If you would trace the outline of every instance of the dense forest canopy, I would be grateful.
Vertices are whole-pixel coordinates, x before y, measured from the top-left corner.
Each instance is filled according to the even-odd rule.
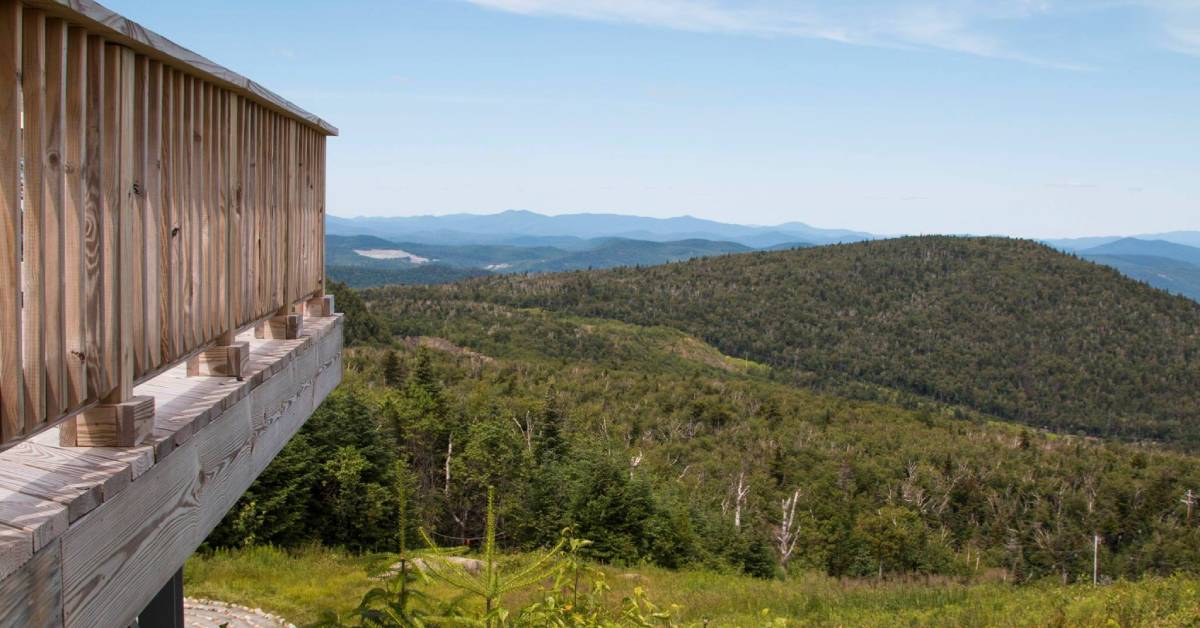
[[[347,328],[346,380],[251,489],[209,541],[213,545],[323,543],[361,549],[389,549],[396,543],[396,485],[405,486],[415,521],[443,544],[476,543],[483,530],[486,487],[496,487],[502,542],[510,550],[545,546],[565,530],[593,541],[589,556],[609,563],[696,567],[766,576],[811,568],[840,576],[928,573],[973,577],[995,572],[1014,580],[1090,578],[1093,536],[1101,536],[1101,576],[1122,577],[1195,569],[1200,562],[1200,530],[1180,499],[1200,482],[1196,457],[1146,446],[1051,434],[1007,423],[968,407],[875,385],[873,402],[797,385],[790,369],[733,357],[672,325],[646,325],[476,300],[496,285],[481,284],[445,290],[337,291],[339,308],[356,324]],[[678,269],[643,269],[648,277]],[[774,256],[751,255],[748,265]]]
[[[1165,442],[1190,449],[1200,444],[1200,303],[1160,292],[1108,269],[1029,241],[994,238],[912,237],[852,244],[708,258],[654,267],[490,278],[437,287],[382,288],[367,293],[380,312],[414,303],[450,301],[492,303],[675,328],[702,339],[729,355],[760,362],[786,372],[793,382],[843,392],[860,389],[863,383],[908,392],[1034,426],[1062,432]],[[407,333],[403,317],[394,317],[397,332]]]

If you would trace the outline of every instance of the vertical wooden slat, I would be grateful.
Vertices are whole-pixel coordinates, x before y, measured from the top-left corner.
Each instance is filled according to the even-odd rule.
[[[326,264],[325,251],[326,205],[326,162],[327,158],[326,149],[326,136],[320,135],[318,139],[319,164],[318,177],[318,203],[320,256],[318,272],[320,288],[324,295],[328,288],[325,273]]]
[[[172,234],[177,223],[176,218],[177,204],[176,200],[175,151],[177,120],[175,113],[174,84],[174,73],[165,66],[162,71],[162,111],[161,140],[162,204],[161,208],[162,219],[160,251],[161,257],[161,295],[160,299],[162,362],[170,362],[176,354],[174,332],[176,328],[177,280],[175,260],[175,239]]]
[[[123,143],[132,140],[132,173],[134,190],[132,214],[132,240],[140,244],[135,254],[130,275],[132,279],[132,341],[134,374],[139,375],[148,369],[148,356],[145,333],[146,319],[146,281],[149,270],[146,265],[145,249],[147,228],[145,217],[145,179],[147,167],[147,132],[146,115],[148,92],[148,59],[141,55],[135,55],[132,73],[134,81],[132,92],[132,103],[126,103],[125,107],[132,106],[132,137],[122,137]]]
[[[22,277],[23,301],[23,359],[25,395],[25,433],[35,430],[46,417],[45,378],[44,295],[45,215],[46,211],[43,150],[46,144],[45,99],[45,15],[39,10],[25,9],[23,19],[23,81],[22,85],[24,122],[23,136],[25,181],[24,188]]]
[[[104,104],[102,124],[103,164],[102,196],[104,200],[101,218],[101,284],[102,300],[100,357],[101,361],[101,397],[106,398],[115,391],[119,394],[121,358],[120,333],[120,261],[121,212],[123,196],[121,164],[122,154],[121,128],[122,116],[121,106],[122,70],[122,48],[114,44],[106,44],[104,58],[105,73],[102,87]]]
[[[230,93],[221,91],[218,97],[221,111],[220,140],[221,145],[219,171],[221,184],[220,188],[221,200],[221,233],[225,236],[221,243],[221,256],[220,289],[218,302],[220,331],[225,339],[232,343],[232,336],[225,337],[226,332],[231,332],[234,328],[233,312],[235,287],[232,278],[234,267],[234,258],[233,245],[234,241],[233,174],[236,170],[233,152],[235,146],[236,130],[234,103],[236,102]]]
[[[116,249],[114,250],[116,290],[114,332],[116,338],[114,374],[114,391],[105,399],[109,403],[122,403],[132,398],[134,375],[133,350],[134,311],[133,276],[136,261],[140,256],[135,254],[137,244],[133,241],[133,224],[137,206],[134,190],[134,149],[132,139],[134,132],[134,65],[135,55],[131,49],[114,46],[113,54],[118,60],[114,66],[118,73],[115,82],[110,77],[110,83],[116,90],[114,101],[118,114],[115,118],[115,130],[119,148],[116,153],[117,187],[117,202],[114,220]]]
[[[86,288],[85,220],[87,185],[84,173],[87,130],[87,33],[83,29],[71,27],[68,33],[66,71],[66,118],[64,130],[65,169],[64,238],[64,307],[67,390],[69,407],[76,408],[88,402],[86,322],[87,307]]]
[[[189,350],[201,344],[204,339],[203,330],[205,319],[202,296],[204,292],[203,251],[201,238],[204,206],[203,140],[204,136],[204,86],[202,81],[192,80],[191,100],[192,104],[192,140],[189,147],[191,170],[191,231],[188,244],[191,258],[191,339],[188,345]]]
[[[173,163],[171,219],[172,223],[170,245],[172,254],[171,273],[173,278],[171,314],[168,318],[171,325],[172,350],[171,359],[177,359],[183,354],[186,343],[189,305],[188,289],[190,285],[190,277],[187,271],[187,257],[184,243],[188,236],[187,201],[188,187],[186,149],[189,144],[187,113],[186,80],[179,71],[173,73],[173,138],[172,145]]]
[[[109,382],[102,368],[102,320],[104,294],[102,280],[103,216],[105,212],[105,196],[103,192],[104,170],[104,129],[105,105],[104,90],[106,65],[104,41],[100,37],[88,36],[86,58],[86,130],[83,175],[86,187],[84,221],[84,252],[86,309],[85,322],[85,355],[88,399],[96,399],[109,392]]]
[[[227,272],[227,288],[228,300],[227,329],[236,329],[242,322],[241,310],[243,301],[243,289],[248,249],[241,245],[243,238],[242,215],[242,183],[243,179],[242,158],[243,116],[242,99],[231,91],[228,95],[229,119],[229,136],[228,141],[229,159],[227,164],[229,205],[229,239],[227,245],[229,265]]]
[[[21,103],[20,80],[22,48],[22,5],[17,0],[0,0],[0,275],[8,279],[0,287],[0,431],[5,442],[15,439],[23,432],[24,420],[23,376],[21,364],[22,346],[19,282],[20,272],[21,211],[20,204]]]
[[[157,61],[150,61],[147,69],[145,122],[147,130],[145,151],[146,157],[144,189],[144,220],[145,226],[144,261],[146,271],[144,301],[146,309],[145,318],[145,339],[147,366],[156,369],[162,362],[162,314],[161,303],[163,271],[163,219],[162,206],[163,196],[162,173],[162,65]]]
[[[61,19],[50,19],[46,25],[45,81],[45,125],[46,141],[44,151],[45,246],[44,250],[45,314],[46,410],[48,419],[55,419],[65,413],[68,407],[66,368],[66,314],[64,296],[65,246],[65,159],[64,136],[65,130],[67,25]]]
[[[194,240],[193,225],[193,206],[194,194],[193,183],[192,154],[194,143],[194,118],[193,81],[190,76],[182,75],[182,114],[180,138],[181,172],[180,189],[181,195],[179,247],[181,251],[183,284],[181,293],[182,313],[182,323],[180,354],[186,353],[194,344],[193,305],[194,276],[191,244]]]
[[[218,163],[216,121],[219,114],[216,108],[214,97],[215,88],[206,82],[203,94],[205,111],[203,144],[204,194],[204,215],[202,240],[204,248],[203,287],[203,308],[205,319],[202,329],[204,342],[214,338],[216,323],[214,298],[219,278],[218,263],[221,257],[219,233],[217,190],[219,183],[216,176]]]
[[[200,114],[198,120],[199,135],[196,147],[200,177],[198,189],[198,240],[200,253],[197,257],[197,293],[196,310],[198,312],[197,345],[210,339],[210,293],[212,281],[212,261],[211,222],[212,218],[211,129],[212,110],[210,98],[210,84],[200,82],[198,91],[199,103],[197,110]]]

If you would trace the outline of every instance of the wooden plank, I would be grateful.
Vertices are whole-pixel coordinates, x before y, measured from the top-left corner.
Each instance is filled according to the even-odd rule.
[[[66,317],[64,287],[65,259],[65,149],[64,144],[66,93],[67,24],[57,18],[46,22],[45,83],[45,136],[43,182],[45,241],[43,256],[45,266],[44,291],[46,390],[46,414],[50,421],[64,415],[69,405],[67,389],[66,366],[68,358],[66,351]]]
[[[183,87],[181,95],[182,113],[180,140],[181,170],[179,183],[181,196],[179,246],[181,254],[182,289],[180,294],[181,302],[181,334],[182,342],[179,353],[187,353],[196,343],[193,322],[193,297],[194,285],[192,248],[191,244],[194,240],[193,223],[193,205],[194,199],[192,153],[194,142],[194,116],[193,81],[190,76],[180,75]]]
[[[46,420],[45,317],[44,313],[46,212],[44,173],[46,137],[45,90],[45,15],[39,11],[26,9],[23,18],[23,67],[25,192],[23,218],[22,306],[23,357],[25,400],[25,433],[33,432]]]
[[[190,284],[186,270],[187,260],[185,247],[187,220],[187,173],[185,148],[189,143],[187,135],[189,129],[186,116],[185,80],[182,74],[173,71],[172,115],[173,121],[172,160],[172,179],[171,236],[170,243],[172,259],[171,266],[172,285],[171,290],[171,314],[168,318],[171,329],[172,350],[170,357],[175,360],[185,353],[186,342],[187,300],[187,290]]]
[[[162,225],[160,239],[161,269],[160,292],[162,362],[169,362],[177,356],[177,342],[175,332],[178,319],[177,306],[177,291],[176,238],[173,234],[177,224],[176,175],[176,165],[175,152],[177,121],[175,110],[174,74],[170,68],[162,67],[162,114],[161,137]]]
[[[22,365],[20,286],[21,214],[20,179],[21,139],[21,109],[20,80],[23,32],[21,3],[15,0],[0,0],[0,278],[6,279],[0,286],[0,436],[5,443],[18,437],[24,432],[24,402]]]
[[[244,261],[250,250],[241,246],[242,232],[241,216],[242,212],[241,197],[241,183],[242,177],[241,160],[241,100],[236,94],[227,93],[228,122],[226,175],[227,223],[227,233],[226,250],[227,255],[225,328],[231,330],[240,326],[241,320],[242,287],[245,268]]]
[[[215,122],[217,114],[212,86],[206,82],[202,94],[204,111],[202,148],[203,152],[202,167],[204,180],[202,196],[203,200],[201,229],[202,257],[202,274],[201,307],[204,317],[201,328],[204,343],[212,340],[215,335],[215,308],[214,299],[217,277],[217,261],[220,255],[217,240],[218,227],[216,217],[217,204],[216,195],[216,167],[217,163]]]
[[[100,486],[80,479],[67,473],[50,471],[28,467],[17,463],[0,464],[0,487],[27,495],[57,502],[67,507],[69,520],[74,521],[95,508],[101,502],[102,494]]]
[[[119,193],[115,228],[117,249],[115,272],[117,298],[115,302],[116,323],[114,327],[117,343],[115,350],[117,357],[114,374],[115,390],[105,399],[109,403],[123,403],[132,397],[134,374],[133,352],[134,310],[133,278],[137,244],[133,239],[133,220],[137,208],[134,186],[134,152],[132,143],[134,120],[134,52],[125,48],[117,48],[120,59],[119,68],[119,80],[114,83],[118,93],[116,101],[119,113],[116,130],[120,140],[116,163],[119,175],[117,181]]]
[[[4,617],[4,625],[15,627],[62,627],[62,596],[61,551],[60,543],[55,542],[33,556],[11,575],[1,571],[6,577],[0,583],[0,617]],[[6,530],[3,536],[10,537]]]
[[[104,59],[102,135],[102,167],[103,177],[101,190],[104,201],[101,217],[100,277],[101,289],[101,325],[99,353],[101,374],[101,399],[115,393],[119,394],[122,353],[120,344],[121,278],[121,239],[123,195],[121,164],[122,160],[122,113],[123,55],[121,47],[105,43]]]
[[[98,37],[88,36],[86,58],[87,66],[85,111],[86,115],[86,130],[83,175],[86,187],[84,221],[84,251],[86,312],[85,319],[87,395],[89,399],[96,399],[110,391],[110,385],[107,376],[102,370],[101,355],[104,294],[102,272],[102,232],[104,227],[105,197],[103,192],[104,172],[104,129],[105,107],[104,89],[106,64],[104,41]]]
[[[64,227],[63,231],[64,251],[63,285],[64,291],[64,349],[66,353],[67,405],[71,408],[78,408],[88,401],[86,324],[85,319],[87,310],[86,287],[85,221],[87,188],[84,172],[87,130],[87,33],[81,29],[70,27],[67,38],[66,83],[64,141],[65,158]]]
[[[82,481],[100,486],[102,500],[110,499],[130,485],[132,476],[129,464],[89,454],[80,449],[51,446],[26,440],[4,452],[4,465],[19,463],[29,467],[71,475]]]
[[[75,447],[70,450],[128,465],[133,481],[153,466],[155,460],[154,449],[146,444],[138,447],[124,448],[98,447]],[[34,442],[45,446],[60,447],[61,437],[59,433],[61,426],[44,431],[31,438],[29,442]]]
[[[149,370],[145,328],[147,316],[146,283],[150,269],[146,263],[146,204],[145,181],[147,168],[147,153],[148,61],[144,56],[134,55],[133,60],[133,88],[130,94],[132,101],[124,105],[132,108],[132,155],[133,207],[130,215],[133,242],[137,243],[128,274],[132,278],[131,337],[124,338],[123,344],[132,344],[133,376],[139,376]]]
[[[189,215],[191,228],[187,244],[190,257],[191,288],[190,295],[191,341],[188,346],[189,350],[198,346],[204,342],[203,330],[205,322],[202,294],[204,290],[203,253],[201,238],[202,228],[202,215],[205,208],[203,195],[204,183],[203,167],[204,163],[203,143],[204,133],[204,113],[203,82],[193,79],[191,92],[192,118],[192,132],[191,143],[188,149],[191,171],[191,206]]]
[[[147,72],[146,121],[146,151],[147,159],[145,179],[144,219],[146,225],[145,234],[144,263],[147,270],[144,301],[146,309],[145,340],[147,355],[147,366],[155,369],[163,363],[162,340],[162,303],[164,271],[163,245],[165,233],[162,205],[163,201],[162,131],[163,125],[162,106],[163,68],[158,61],[150,61]]]
[[[178,569],[201,541],[197,536],[199,508],[198,498],[200,468],[196,444],[190,442],[173,452],[137,481],[137,490],[125,491],[70,529],[63,537],[63,593],[65,625],[70,626],[126,626],[160,589],[165,578]]]
[[[199,452],[201,480],[199,526],[198,534],[200,538],[206,537],[242,495],[253,479],[250,473],[253,436],[250,419],[251,399],[245,398],[233,406],[212,422],[199,436]]]
[[[30,535],[32,551],[36,552],[59,537],[68,529],[69,523],[66,507],[60,503],[31,496],[7,489],[0,489],[0,520],[5,526],[25,532]],[[25,446],[24,442],[17,446]]]
[[[28,562],[32,556],[32,546],[29,533],[0,525],[0,577],[5,577],[17,571],[20,567]]]

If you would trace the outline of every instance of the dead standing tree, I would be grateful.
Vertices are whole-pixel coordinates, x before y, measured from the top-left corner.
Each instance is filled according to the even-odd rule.
[[[782,499],[782,518],[775,538],[780,556],[780,563],[785,569],[793,554],[799,537],[799,530],[795,520],[796,507],[801,493],[800,489],[796,489],[790,498]]]

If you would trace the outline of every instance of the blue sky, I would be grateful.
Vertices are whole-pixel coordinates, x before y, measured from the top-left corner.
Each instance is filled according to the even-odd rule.
[[[350,2],[210,0],[202,3],[110,0],[105,5],[263,84],[337,125],[343,134],[329,148],[329,210],[336,215],[406,215],[527,209],[546,213],[615,212],[665,217],[685,214],[740,223],[770,224],[791,221],[888,233],[992,233],[1053,237],[1200,229],[1200,0],[414,0]]]

